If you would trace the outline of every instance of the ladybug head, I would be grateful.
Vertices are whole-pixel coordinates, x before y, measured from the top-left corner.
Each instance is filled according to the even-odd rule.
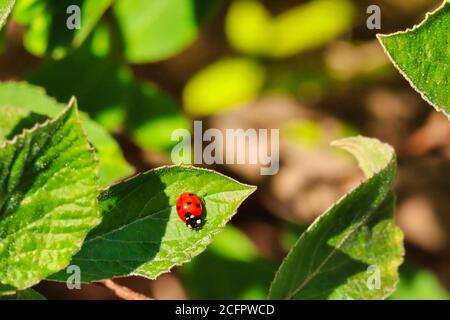
[[[196,230],[194,229],[199,229],[203,224],[203,219],[200,217],[192,216],[187,217],[185,222],[186,226],[190,228]]]

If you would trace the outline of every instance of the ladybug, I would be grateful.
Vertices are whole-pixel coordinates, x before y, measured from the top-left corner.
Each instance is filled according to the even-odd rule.
[[[197,229],[202,226],[203,222],[202,214],[203,212],[202,204],[200,198],[196,195],[192,193],[188,192],[183,192],[179,197],[176,203],[176,208],[178,215],[183,222],[185,222],[186,226],[192,229]]]

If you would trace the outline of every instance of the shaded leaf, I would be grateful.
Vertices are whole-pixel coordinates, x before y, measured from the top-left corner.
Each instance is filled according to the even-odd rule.
[[[45,297],[36,291],[32,289],[26,289],[16,292],[15,294],[2,296],[0,294],[0,300],[46,300]]]
[[[19,289],[30,287],[47,276],[65,267],[70,261],[73,254],[78,251],[85,236],[99,221],[97,199],[97,165],[79,121],[76,106],[73,104],[54,120],[25,131],[0,147],[0,282],[6,285],[12,285]]]
[[[340,139],[333,144],[352,153],[357,159],[368,179],[346,195],[321,216],[302,234],[281,265],[271,286],[268,298],[277,299],[381,299],[386,297],[394,290],[398,280],[397,268],[401,264],[403,253],[402,234],[393,221],[394,207],[394,199],[390,191],[396,169],[395,153],[391,147],[376,140],[363,137]],[[380,287],[369,287],[368,283],[374,273],[379,271]]]
[[[112,186],[101,193],[99,200],[103,219],[101,224],[91,232],[84,243],[82,250],[74,256],[71,264],[80,266],[81,272],[81,282],[87,282],[132,274],[155,279],[159,274],[169,271],[173,266],[183,264],[202,252],[232,217],[243,200],[254,191],[254,187],[242,184],[212,171],[190,167],[171,166],[152,170],[121,183]],[[175,204],[180,194],[185,191],[194,192],[202,199],[205,208],[206,222],[200,230],[195,231],[186,227],[176,213]],[[63,280],[67,277],[63,271],[50,278],[56,280]]]
[[[114,130],[123,125],[126,115],[126,111],[124,106],[132,80],[132,74],[129,68],[116,62],[113,58],[97,57],[91,54],[85,47],[74,52],[58,61],[50,61],[44,64],[30,75],[29,81],[34,84],[44,87],[48,94],[56,98],[60,101],[67,101],[72,96],[76,96],[81,107],[98,122],[109,130]],[[70,77],[70,86],[67,85],[68,74]],[[81,72],[73,72],[77,70]]]
[[[0,297],[4,295],[11,295],[15,294],[16,290],[16,288],[10,285],[4,285],[0,283]]]
[[[0,107],[4,116],[0,121],[0,143],[6,138],[9,139],[26,128],[31,128],[35,122],[42,122],[47,117],[54,117],[60,113],[65,106],[52,98],[47,96],[45,92],[42,88],[23,83],[11,82],[0,83]],[[105,129],[91,119],[85,114],[80,114],[83,121],[83,126],[87,133],[89,141],[94,145],[99,157],[100,171],[100,185],[107,185],[116,180],[132,174],[133,169],[125,160],[118,144],[109,134]]]
[[[386,35],[377,35],[380,41],[394,65],[409,82],[413,88],[421,94],[423,98],[437,110],[442,112],[450,118],[450,65],[449,61],[450,43],[450,2],[445,0],[440,8],[434,12],[427,15],[426,19],[420,24],[408,30]]]

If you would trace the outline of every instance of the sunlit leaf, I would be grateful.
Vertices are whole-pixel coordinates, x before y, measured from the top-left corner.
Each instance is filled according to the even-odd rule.
[[[230,43],[233,47],[242,52],[252,54],[266,54],[270,49],[273,44],[273,36],[272,17],[261,2],[254,0],[240,0],[232,2],[226,17],[226,32]]]
[[[6,22],[8,16],[12,10],[13,6],[14,6],[15,0],[0,0],[0,30]]]
[[[93,281],[132,274],[154,279],[160,274],[168,271],[174,266],[183,264],[202,252],[232,217],[243,200],[249,196],[256,188],[242,184],[215,172],[197,168],[172,166],[153,170],[111,187],[101,193],[99,200],[103,218],[102,223],[91,232],[84,243],[82,250],[75,255],[71,263],[81,268],[81,282]],[[180,194],[187,191],[195,193],[203,200],[206,222],[200,230],[191,230],[182,222],[176,213],[175,204]],[[66,275],[63,271],[50,278],[63,281]]]
[[[450,2],[446,0],[435,12],[428,14],[426,19],[420,24],[411,29],[404,31],[386,35],[377,35],[394,65],[409,82],[413,88],[421,94],[423,98],[437,110],[442,112],[450,118],[450,32]]]
[[[342,198],[312,224],[300,237],[280,267],[271,286],[268,298],[277,299],[383,299],[393,292],[398,281],[398,267],[401,263],[404,251],[402,231],[394,223],[394,198],[390,190],[395,176],[396,166],[395,154],[391,147],[376,140],[362,137],[340,139],[333,144],[352,153],[357,159],[368,179]]]
[[[10,82],[0,83],[0,107],[3,116],[0,122],[0,142],[10,138],[19,133],[24,129],[33,127],[35,122],[42,122],[48,117],[53,117],[59,114],[66,105],[57,102],[54,98],[48,97],[42,88],[33,86],[25,83]],[[107,185],[116,180],[132,174],[134,170],[125,160],[118,144],[108,133],[105,129],[95,122],[90,119],[86,114],[80,114],[83,121],[83,126],[87,133],[89,141],[93,144],[99,157],[100,169],[100,184]]]
[[[252,101],[256,97],[263,86],[265,81],[265,70],[257,63],[251,60],[240,58],[232,58],[218,61],[202,70],[191,79],[186,86],[183,93],[183,98],[185,110],[192,115],[203,116],[212,114],[238,107],[241,104]]]
[[[30,287],[49,275],[65,267],[75,252],[79,250],[86,235],[99,221],[99,214],[97,202],[97,164],[81,126],[75,105],[71,104],[59,117],[34,128],[1,145],[0,152],[0,283],[22,289]]]
[[[309,50],[318,48],[326,44],[351,28],[355,10],[350,0],[314,0],[289,9],[276,16],[271,16],[261,3],[253,0],[237,0],[232,3],[227,16],[226,25],[227,36],[231,44],[237,49],[246,53],[262,55],[277,58],[285,58]]]
[[[274,23],[274,42],[271,48],[270,55],[277,57],[286,57],[306,50],[315,49],[322,46],[351,28],[354,11],[352,3],[347,0],[315,0],[291,9],[276,17]]]
[[[183,50],[197,37],[199,30],[199,25],[208,11],[216,5],[214,4],[221,1],[214,0],[166,0],[162,1],[158,0],[116,0],[114,7],[114,12],[120,27],[124,42],[125,55],[130,62],[137,63],[151,62],[167,58]]]

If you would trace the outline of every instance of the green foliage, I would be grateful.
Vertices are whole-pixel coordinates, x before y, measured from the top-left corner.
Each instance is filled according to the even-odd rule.
[[[183,93],[183,98],[185,110],[192,115],[201,116],[205,116],[233,108],[240,104],[249,102],[255,98],[264,85],[265,79],[265,70],[257,63],[252,60],[243,58],[230,58],[216,62],[202,70],[191,79],[186,86]]]
[[[396,290],[389,298],[392,300],[448,300],[450,297],[449,293],[443,288],[439,281],[433,273],[425,269],[420,269],[410,264],[403,264],[400,268],[400,280]]]
[[[71,263],[81,267],[83,282],[93,281],[132,274],[155,279],[159,274],[169,271],[172,267],[189,261],[195,256],[201,253],[232,217],[243,200],[254,191],[254,187],[242,184],[212,171],[197,168],[173,166],[153,170],[111,187],[102,192],[99,198],[102,221],[88,236],[80,252],[75,255]],[[175,204],[180,194],[186,191],[195,193],[202,199],[206,216],[206,223],[200,230],[194,231],[186,227],[176,214]],[[65,280],[66,273],[60,272],[50,278],[57,280]]]
[[[79,248],[88,231],[99,222],[97,199],[97,165],[79,121],[76,107],[73,102],[70,107],[54,120],[40,125],[15,136],[13,140],[3,143],[0,150],[0,282],[22,289],[32,286],[43,278],[65,267],[70,261],[71,257]]]
[[[155,86],[149,83],[135,83],[130,90],[131,96],[127,114],[126,123],[128,129],[134,142],[139,146],[147,150],[169,151],[176,142],[171,140],[172,131],[179,129],[190,129],[190,124],[187,118],[181,112],[176,102],[170,97],[164,94]]]
[[[46,63],[32,73],[29,79],[32,83],[44,87],[50,95],[55,97],[60,101],[67,101],[72,96],[76,96],[81,107],[86,111],[97,121],[109,130],[115,129],[123,124],[126,114],[124,104],[132,78],[131,70],[127,67],[118,63],[113,59],[109,57],[97,57],[84,48],[68,55],[63,59]],[[67,76],[70,75],[70,85],[67,85]],[[82,72],[77,72],[74,70],[85,70]]]
[[[47,96],[42,88],[36,87],[25,83],[7,82],[0,85],[0,107],[4,116],[0,121],[0,143],[5,139],[9,139],[20,132],[24,129],[32,127],[35,122],[41,122],[48,117],[53,117],[59,114],[63,110],[64,105]],[[89,140],[94,146],[98,156],[100,164],[100,184],[105,186],[116,180],[129,175],[133,172],[133,168],[125,161],[119,146],[103,127],[93,121],[85,114],[80,114],[83,121],[83,126],[86,131]],[[71,97],[67,96],[67,101]]]
[[[439,111],[444,112],[450,119],[450,67],[449,63],[450,45],[450,2],[445,0],[440,8],[428,15],[424,21],[412,29],[387,35],[378,35],[379,39],[393,63],[403,76],[408,80],[412,87],[420,93],[422,97]]]
[[[358,160],[360,166],[368,178],[365,182],[344,197],[319,218],[304,232],[285,259],[277,273],[270,289],[269,298],[278,299],[381,299],[386,297],[393,291],[398,280],[397,268],[401,263],[404,250],[402,244],[402,233],[395,225],[393,218],[394,210],[394,199],[390,191],[396,169],[395,153],[391,147],[376,140],[362,137],[340,139],[333,144],[352,153]],[[381,288],[368,289],[367,282],[372,274],[368,266],[374,267],[380,271]]]
[[[263,259],[259,258],[255,247],[245,234],[232,226],[228,225],[222,233],[217,236],[215,240],[207,249],[203,254],[193,259],[190,263],[182,267],[181,272],[187,291],[192,299],[264,299],[266,298],[271,279],[276,269],[272,263]]]
[[[85,49],[75,51],[63,59],[49,62],[34,72],[30,78],[31,82],[45,87],[49,94],[56,97],[62,101],[69,99],[72,94],[76,96],[81,106],[97,121],[109,130],[113,131],[124,127],[135,143],[144,149],[163,151],[170,149],[176,142],[171,140],[171,133],[178,128],[190,128],[187,118],[181,113],[180,107],[173,100],[152,84],[140,82],[134,79],[131,70],[125,65],[119,63],[111,57],[97,57]],[[67,75],[73,73],[73,70],[90,70],[85,73],[75,73],[71,79],[72,86],[67,86],[65,82]]]
[[[45,297],[36,291],[32,289],[26,289],[17,292],[11,295],[0,296],[0,300],[45,300]]]
[[[354,8],[351,2],[347,0],[315,0],[292,8],[273,18],[260,1],[252,0],[239,0],[233,2],[228,13],[226,23],[226,30],[229,41],[236,49],[245,53],[261,55],[276,58],[285,58],[308,50],[315,49],[324,45],[351,28],[354,12]]]
[[[155,0],[136,0],[132,1],[122,0],[117,0],[114,6],[114,12],[118,22],[123,39],[126,59],[133,63],[143,63],[161,60],[169,57],[185,49],[198,35],[200,24],[204,17],[206,12],[213,8],[217,0],[167,0],[163,1]]]
[[[73,46],[77,47],[81,46],[88,37],[91,32],[92,32],[104,13],[112,4],[116,0],[85,0],[81,9],[81,23],[80,21],[81,28],[76,31],[73,40]]]
[[[20,24],[26,27],[26,32],[24,38],[24,45],[28,51],[37,56],[49,55],[54,58],[58,59],[63,57],[74,47],[80,47],[92,32],[100,20],[104,13],[111,5],[114,0],[50,0],[46,1],[34,0],[18,0],[17,5],[14,10],[14,19]],[[66,27],[67,20],[72,13],[67,13],[67,7],[74,5],[81,7],[80,18],[80,29],[70,30]]]
[[[15,1],[16,0],[0,0],[0,30],[6,22],[7,18],[11,11],[14,5]]]

